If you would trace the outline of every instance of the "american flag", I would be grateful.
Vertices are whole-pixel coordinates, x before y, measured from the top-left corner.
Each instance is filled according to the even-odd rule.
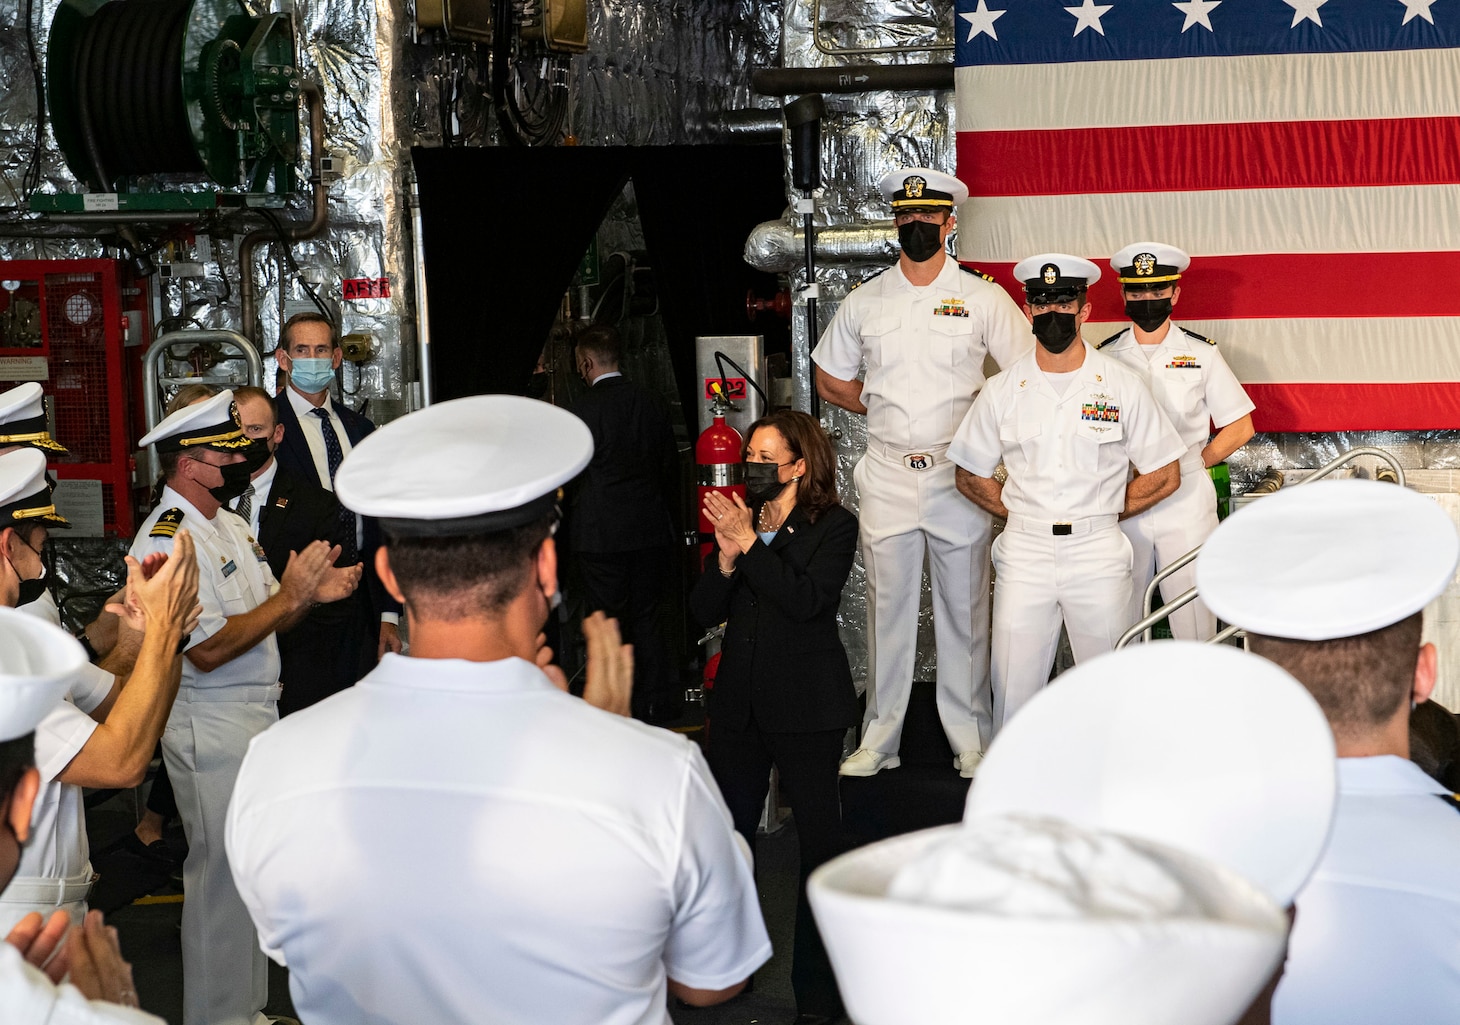
[[[1254,400],[1258,431],[1460,428],[1460,49],[1460,0],[956,0],[958,172],[972,195],[960,212],[959,259],[992,275],[1022,301],[1011,266],[1041,251],[1082,255],[1107,272],[1091,293],[1095,311],[1085,337],[1096,343],[1123,326],[1122,303],[1108,258],[1126,243],[1151,240],[1178,245],[1194,257],[1174,316],[1178,322],[1214,339]]]

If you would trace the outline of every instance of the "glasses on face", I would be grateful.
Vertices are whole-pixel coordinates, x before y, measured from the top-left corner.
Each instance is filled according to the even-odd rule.
[[[1174,290],[1173,286],[1168,285],[1159,287],[1139,288],[1128,288],[1124,290],[1124,299],[1139,301],[1146,300],[1152,300],[1172,297]]]
[[[912,211],[901,211],[894,213],[894,224],[901,225],[913,221],[921,221],[931,223],[941,224],[946,216],[946,211],[936,210],[916,210]]]

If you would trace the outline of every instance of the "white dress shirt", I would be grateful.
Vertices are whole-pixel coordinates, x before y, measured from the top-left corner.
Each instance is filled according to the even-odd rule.
[[[265,468],[250,483],[254,490],[251,501],[250,512],[247,522],[249,535],[255,539],[259,538],[259,532],[262,508],[266,505],[273,481],[277,474],[278,462],[271,456]],[[230,503],[230,508],[236,510],[242,500],[242,496]]]
[[[162,1019],[137,1009],[87,999],[76,987],[68,983],[56,986],[41,972],[25,962],[20,952],[0,940],[0,1021],[10,1025],[137,1025],[165,1025]]]
[[[484,663],[389,655],[357,685],[280,721],[254,740],[236,780],[227,826],[228,860],[265,952],[288,966],[298,1014],[313,1025],[416,1025],[423,1022],[550,1022],[554,1025],[667,1025],[666,976],[696,988],[721,989],[743,980],[770,955],[748,857],[699,749],[676,734],[603,712],[555,688],[535,665],[517,658]]]
[[[1394,756],[1339,759],[1339,797],[1328,847],[1311,879],[1299,894],[1286,969],[1273,1002],[1274,1025],[1438,1025],[1460,1021],[1460,808],[1442,796],[1449,792],[1410,761]]]

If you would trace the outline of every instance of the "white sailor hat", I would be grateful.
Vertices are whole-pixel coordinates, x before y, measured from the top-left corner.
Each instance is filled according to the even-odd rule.
[[[482,395],[441,402],[394,421],[367,436],[346,457],[335,477],[335,491],[343,506],[359,514],[379,518],[386,533],[394,537],[453,536],[487,533],[525,524],[553,510],[559,488],[585,468],[593,456],[593,439],[586,424],[573,414],[543,401],[510,395]]]
[[[1163,640],[1106,654],[1074,667],[1029,702],[999,733],[968,796],[965,823],[1011,814],[1046,816],[1159,843],[1217,861],[1258,885],[1282,907],[1290,904],[1318,861],[1327,838],[1336,796],[1336,756],[1333,736],[1323,712],[1305,688],[1278,666],[1234,647]]]
[[[41,451],[29,447],[0,454],[0,530],[24,522],[38,521],[49,527],[69,528],[72,524],[56,511],[50,486],[46,478],[47,460]]]
[[[1269,896],[1224,866],[1163,845],[1045,819],[1011,816],[899,836],[843,855],[814,871],[808,882],[809,896],[850,1017],[861,1025],[922,1025],[927,1022],[982,1021],[1047,1025],[1229,1025],[1253,1002],[1282,959],[1289,922]]]
[[[926,209],[952,209],[967,200],[969,194],[966,185],[956,177],[924,167],[909,167],[889,172],[880,180],[879,189],[894,211]]]
[[[1083,290],[1100,279],[1102,271],[1089,260],[1066,254],[1048,253],[1029,257],[1019,262],[1014,269],[1014,277],[1023,283],[1028,301],[1058,302],[1072,300]]]
[[[0,607],[0,742],[14,740],[33,732],[42,718],[62,701],[68,686],[87,661],[85,651],[79,643],[65,631],[41,619],[10,608]]]
[[[165,418],[141,439],[138,446],[145,448],[155,444],[161,453],[182,451],[191,448],[206,448],[224,452],[233,452],[250,447],[253,441],[245,435],[231,390],[225,390],[181,408]]]
[[[1393,484],[1373,480],[1322,481],[1288,488],[1256,500],[1223,522],[1204,544],[1196,566],[1197,587],[1204,602],[1220,618],[1255,634],[1313,642],[1355,636],[1390,626],[1421,610],[1448,587],[1460,558],[1460,537],[1449,517],[1432,498]]]
[[[1112,257],[1110,265],[1119,276],[1119,282],[1125,285],[1137,284],[1164,285],[1175,283],[1190,264],[1190,257],[1177,247],[1157,242],[1137,242],[1123,248]]]
[[[68,450],[50,437],[41,385],[30,381],[0,393],[0,448],[22,445],[60,454],[68,454]]]

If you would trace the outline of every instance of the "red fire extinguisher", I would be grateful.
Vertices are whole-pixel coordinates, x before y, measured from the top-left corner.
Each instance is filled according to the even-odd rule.
[[[699,474],[697,497],[700,539],[700,560],[701,566],[713,548],[714,525],[704,512],[705,496],[713,490],[727,496],[738,494],[744,500],[743,468],[742,464],[743,440],[738,431],[726,423],[717,388],[712,425],[699,436],[696,445],[696,462]]]

